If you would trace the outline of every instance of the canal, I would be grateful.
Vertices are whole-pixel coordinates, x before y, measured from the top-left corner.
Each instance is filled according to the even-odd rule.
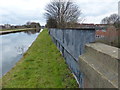
[[[25,53],[35,40],[39,34],[40,33],[40,29],[39,31],[37,30],[38,31],[34,30],[30,30],[30,31],[21,32],[13,33],[2,35],[0,35],[0,77],[1,77],[7,73],[11,68],[15,66],[15,65],[20,59],[20,57],[21,59],[24,53]]]

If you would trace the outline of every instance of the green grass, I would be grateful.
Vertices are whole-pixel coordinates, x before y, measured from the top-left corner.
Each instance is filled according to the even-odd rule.
[[[53,43],[49,35],[47,30],[44,30],[38,37],[36,40],[29,49],[24,55],[22,59],[17,63],[15,67],[11,70],[2,78],[3,82],[2,81],[3,88],[74,88],[76,87],[77,89],[78,86],[75,79],[74,78],[72,74],[68,68],[65,62],[65,61],[56,47]]]

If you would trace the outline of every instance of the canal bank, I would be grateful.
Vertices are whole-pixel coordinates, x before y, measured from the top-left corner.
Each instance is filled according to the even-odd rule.
[[[26,28],[22,29],[18,29],[8,30],[0,30],[0,35],[5,34],[7,34],[12,33],[25,31],[37,29],[35,28]]]
[[[78,86],[75,79],[74,79],[73,75],[68,68],[63,58],[60,53],[57,49],[55,45],[53,43],[49,35],[47,30],[43,30],[43,31],[37,38],[29,49],[24,55],[22,59],[17,63],[15,67],[10,70],[4,77],[3,75],[2,82],[3,88],[73,88],[78,87]]]
[[[27,29],[27,31],[12,33],[0,35],[0,47],[1,45],[0,50],[0,54],[1,52],[0,57],[0,62],[2,62],[2,67],[0,67],[0,72],[2,72],[2,74],[0,74],[0,78],[1,77],[7,73],[20,59],[20,57],[21,59],[23,55],[28,49],[36,39],[38,36],[40,32],[40,29],[39,31],[33,30],[28,31]]]

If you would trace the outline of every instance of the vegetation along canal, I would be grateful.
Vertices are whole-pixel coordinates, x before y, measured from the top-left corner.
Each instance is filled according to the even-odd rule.
[[[0,57],[3,57],[1,58],[0,59],[1,64],[2,62],[2,67],[0,67],[0,72],[2,72],[2,75],[0,77],[2,76],[10,70],[16,63],[17,62],[21,59],[19,58],[22,58],[23,55],[31,45],[37,37],[39,33],[40,30],[32,30],[28,31],[22,32],[13,33],[2,35],[0,35],[0,50],[2,54],[0,54]]]

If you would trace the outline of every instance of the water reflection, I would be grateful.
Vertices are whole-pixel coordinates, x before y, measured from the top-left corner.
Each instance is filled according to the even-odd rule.
[[[32,30],[28,30],[23,32],[26,33],[30,35],[33,34],[40,32],[40,29],[36,29]]]
[[[3,75],[11,69],[16,63],[16,61],[17,63],[19,59],[20,61],[20,59],[23,55],[25,51],[26,53],[26,50],[30,47],[32,43],[37,37],[39,33],[39,31],[34,30],[30,30],[28,31],[16,33],[13,33],[4,35],[0,35],[0,47],[1,45],[0,50],[0,62],[2,62],[2,67],[0,67],[0,72],[2,72],[2,76]]]

